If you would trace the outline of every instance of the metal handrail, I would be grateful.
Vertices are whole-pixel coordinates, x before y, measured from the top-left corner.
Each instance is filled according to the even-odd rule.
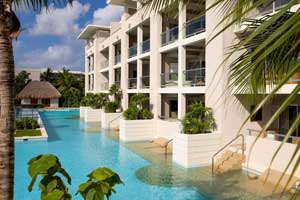
[[[112,120],[108,123],[108,130],[110,130],[111,123],[118,119],[122,116],[122,112],[121,114]]]
[[[245,142],[244,135],[242,134],[240,134],[238,135],[230,141],[215,153],[212,158],[212,174],[214,174],[214,160],[217,155],[230,145],[240,137],[242,138],[242,154],[244,157],[244,148]]]

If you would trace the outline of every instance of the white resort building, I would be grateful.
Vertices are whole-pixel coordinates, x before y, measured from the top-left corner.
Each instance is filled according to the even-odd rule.
[[[221,34],[207,45],[208,38],[213,35],[219,20],[217,12],[210,11],[202,16],[197,15],[208,6],[191,1],[188,5],[178,8],[178,15],[174,17],[162,14],[145,13],[138,1],[108,0],[108,4],[124,6],[124,13],[120,22],[113,22],[109,27],[98,25],[88,25],[80,34],[78,38],[86,41],[85,54],[86,61],[85,70],[85,93],[108,93],[109,87],[114,84],[119,84],[123,92],[122,104],[123,110],[127,108],[132,94],[143,93],[149,96],[149,107],[154,114],[153,131],[153,136],[173,139],[173,161],[187,168],[196,166],[209,165],[214,154],[226,144],[236,137],[243,122],[254,105],[249,105],[246,100],[246,94],[231,94],[229,99],[226,94],[226,70],[219,68],[227,54],[228,48],[239,35],[243,33],[242,26],[229,29]],[[273,155],[293,121],[300,111],[300,98],[298,98],[271,127],[266,133],[266,137],[261,137],[255,146],[250,158],[248,167],[253,170],[262,173],[268,168]],[[199,134],[202,138],[192,135],[180,134],[180,121],[185,115],[189,104],[200,101],[204,102],[207,107],[211,107],[217,124],[217,130],[211,134]],[[241,132],[245,138],[247,157],[251,145],[257,133],[272,115],[274,111],[281,103],[284,96],[290,93],[298,82],[292,82],[282,88],[272,103],[266,106],[244,126]],[[273,164],[273,168],[279,171],[283,171],[299,140],[300,132],[300,126],[280,152]],[[276,0],[269,12],[275,11],[284,1],[279,5]],[[266,11],[261,11],[258,16],[266,13]],[[241,137],[236,140],[241,141]],[[248,163],[244,163],[245,168]]]

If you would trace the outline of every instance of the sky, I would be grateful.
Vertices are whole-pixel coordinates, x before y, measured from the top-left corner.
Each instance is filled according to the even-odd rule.
[[[87,24],[108,25],[113,21],[119,21],[123,12],[123,8],[118,6],[108,5],[106,4],[106,0],[77,0],[73,2],[72,6],[68,5],[64,7],[55,8],[52,4],[49,10],[42,9],[39,13],[20,8],[15,11],[21,22],[22,31],[19,37],[13,42],[14,50],[15,64],[16,68],[41,69],[49,67],[56,69],[60,69],[66,67],[72,70],[77,70],[84,71],[84,49],[85,41],[77,40],[77,37],[82,30]]]

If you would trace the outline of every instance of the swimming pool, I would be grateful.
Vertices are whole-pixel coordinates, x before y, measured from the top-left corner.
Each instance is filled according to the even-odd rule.
[[[49,136],[48,141],[32,141],[16,142],[15,173],[15,200],[39,200],[39,191],[36,186],[34,191],[30,193],[26,190],[30,179],[27,173],[27,163],[29,159],[39,154],[51,153],[58,156],[64,168],[68,171],[72,178],[72,185],[68,187],[73,195],[76,192],[78,185],[86,180],[86,175],[95,168],[103,166],[111,168],[118,173],[125,184],[116,187],[117,193],[112,196],[111,200],[192,200],[203,200],[207,198],[202,195],[194,188],[189,185],[182,184],[179,186],[167,186],[148,184],[143,181],[139,180],[137,174],[141,173],[141,169],[148,168],[152,163],[136,154],[124,146],[113,140],[100,132],[87,133],[81,129],[87,125],[72,116],[79,114],[78,110],[71,110],[67,111],[46,111],[40,113]],[[79,196],[74,196],[74,199],[83,199]],[[165,179],[167,177],[156,175]]]

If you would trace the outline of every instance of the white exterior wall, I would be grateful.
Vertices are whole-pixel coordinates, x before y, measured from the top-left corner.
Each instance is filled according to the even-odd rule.
[[[154,131],[155,133],[154,125],[154,121],[153,119],[149,120],[128,120],[120,119],[120,140],[125,142],[138,141],[145,141],[154,139],[155,136]]]
[[[112,128],[112,129],[119,128],[120,115],[121,117],[122,113],[108,113],[102,112],[101,119],[101,127],[105,129]]]
[[[59,99],[57,98],[53,98],[55,99],[50,99],[50,108],[58,108],[59,106]]]

